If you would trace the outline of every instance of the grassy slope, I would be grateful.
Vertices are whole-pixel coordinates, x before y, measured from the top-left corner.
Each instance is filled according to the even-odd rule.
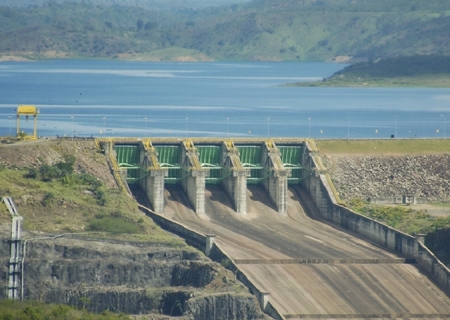
[[[74,185],[65,184],[57,179],[49,182],[44,182],[38,179],[25,178],[27,170],[12,170],[3,168],[0,172],[0,179],[2,183],[0,187],[0,195],[13,197],[20,213],[24,218],[24,228],[31,231],[35,231],[55,233],[73,233],[92,232],[96,230],[113,232],[94,234],[92,236],[106,236],[126,240],[155,242],[177,246],[184,246],[184,242],[179,240],[159,228],[152,220],[145,217],[137,208],[135,201],[122,193],[117,189],[105,188],[106,205],[98,205],[95,196],[91,193],[89,185],[78,184]],[[11,217],[5,206],[0,205],[0,222],[9,222]],[[48,194],[53,194],[52,200],[48,203],[42,200]]]
[[[77,180],[81,173],[75,173],[64,178],[54,178],[50,181],[42,181],[40,177],[34,178],[26,178],[29,168],[39,169],[45,163],[52,164],[59,160],[54,155],[68,154],[74,150],[70,142],[64,143],[43,142],[35,145],[18,144],[17,146],[0,147],[0,196],[12,196],[20,213],[24,218],[24,226],[26,230],[55,233],[73,233],[101,231],[100,233],[91,235],[98,237],[112,237],[125,240],[154,242],[179,247],[187,247],[183,241],[164,231],[138,209],[135,200],[124,194],[109,183],[102,183],[100,189],[105,200],[104,205],[100,204],[91,184]],[[76,152],[77,160],[76,166],[79,172],[86,172],[92,167],[107,180],[111,174],[101,153],[97,153],[91,148],[78,147]],[[0,223],[9,223],[12,218],[4,205],[0,203]]]

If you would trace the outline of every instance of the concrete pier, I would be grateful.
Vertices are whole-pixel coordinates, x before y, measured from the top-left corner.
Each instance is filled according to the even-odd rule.
[[[185,179],[181,180],[181,186],[194,210],[197,214],[201,214],[205,213],[205,178],[210,175],[208,169],[202,167],[199,160],[199,155],[198,151],[191,140],[187,140],[182,143],[181,155],[182,153],[182,166],[188,170],[188,173]]]
[[[267,179],[262,182],[263,185],[272,202],[275,206],[280,214],[287,214],[287,192],[288,182],[287,178],[291,175],[291,170],[284,168],[281,158],[281,154],[276,147],[275,143],[272,141],[266,141],[264,145],[263,154],[263,159],[265,162],[265,167],[270,173]]]
[[[142,189],[146,191],[147,197],[152,205],[153,210],[158,213],[164,213],[164,179],[167,174],[167,171],[159,170],[149,170],[149,175],[141,181],[141,185]]]
[[[227,178],[222,181],[222,186],[234,205],[236,212],[242,214],[247,214],[247,199],[246,195],[247,183],[247,178],[250,174],[249,169],[243,168],[239,157],[239,153],[237,149],[234,145],[232,141],[227,141],[223,143],[224,157],[225,158],[224,165],[231,173]]]
[[[148,198],[152,205],[154,211],[158,213],[163,213],[164,209],[164,180],[168,173],[167,169],[161,168],[158,159],[158,155],[156,150],[148,139],[141,143],[140,162],[144,168],[147,168],[148,172],[147,176],[139,182],[141,187],[146,193]]]

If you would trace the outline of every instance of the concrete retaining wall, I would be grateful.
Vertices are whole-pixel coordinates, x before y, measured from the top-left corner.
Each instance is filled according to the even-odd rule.
[[[144,206],[138,205],[143,212],[148,216],[149,216],[160,226],[164,229],[177,235],[185,239],[188,244],[193,246],[203,252],[206,247],[206,236],[201,234],[182,225],[159,214],[153,212]]]
[[[390,227],[382,223],[361,215],[353,211],[338,204],[336,200],[337,196],[334,192],[334,188],[330,184],[325,173],[322,170],[321,174],[317,174],[311,177],[303,183],[303,187],[308,191],[317,208],[321,218],[357,234],[362,237],[374,242],[383,247],[408,257],[416,259],[418,263],[428,271],[435,282],[446,292],[450,294],[450,270],[444,265],[419,241],[414,237]],[[318,172],[322,169],[310,152],[307,152],[308,162],[308,169]],[[308,150],[312,149],[307,145]]]

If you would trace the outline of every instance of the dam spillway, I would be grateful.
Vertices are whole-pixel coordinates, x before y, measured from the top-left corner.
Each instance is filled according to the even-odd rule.
[[[272,207],[262,186],[250,185],[247,190],[248,216],[242,216],[236,212],[223,189],[216,185],[205,186],[206,214],[198,215],[192,209],[181,187],[172,185],[165,189],[165,205],[164,216],[202,234],[215,233],[217,243],[228,255],[252,283],[265,292],[270,292],[270,302],[285,319],[319,318],[323,319],[366,318],[381,319],[398,318],[437,319],[448,317],[450,299],[436,285],[413,259],[407,259],[346,232],[311,218],[317,214],[309,196],[300,186],[288,187],[288,207],[286,215],[281,215]]]
[[[428,269],[424,251],[414,238],[399,233],[380,223],[360,217],[353,217],[343,208],[333,205],[333,195],[326,181],[320,162],[313,159],[315,151],[303,140],[258,140],[214,141],[209,139],[193,140],[157,140],[129,143],[144,150],[139,153],[141,178],[137,179],[126,170],[136,170],[131,163],[121,169],[129,182],[137,184],[150,202],[152,195],[147,186],[162,187],[161,215],[202,234],[215,234],[217,244],[223,249],[249,280],[263,292],[270,293],[270,304],[280,315],[279,319],[301,319],[305,318],[338,319],[348,318],[361,319],[413,318],[418,319],[441,319],[450,317],[450,300],[441,283],[437,285],[433,270],[440,267],[435,263]],[[282,193],[285,187],[285,211],[281,210],[283,203],[277,202],[276,193]],[[284,185],[268,183],[281,176]],[[205,167],[213,168],[218,172],[209,175]],[[116,146],[127,145],[124,141],[116,142]],[[235,186],[230,193],[227,184]],[[279,186],[274,193],[269,188]],[[130,152],[131,159],[138,158]],[[157,177],[160,184],[153,184]]]
[[[201,214],[205,213],[205,203],[204,194],[206,185],[215,184],[220,185],[225,191],[232,202],[235,211],[241,214],[247,214],[246,193],[247,185],[262,185],[272,203],[281,214],[285,214],[287,205],[286,191],[288,186],[301,183],[311,172],[302,165],[305,140],[297,139],[280,139],[276,142],[272,139],[230,139],[226,140],[214,139],[146,139],[142,140],[124,139],[111,140],[111,150],[123,175],[129,184],[138,183],[147,194],[153,210],[160,213],[164,211],[164,200],[163,191],[165,185],[177,184],[181,186],[195,212]]]

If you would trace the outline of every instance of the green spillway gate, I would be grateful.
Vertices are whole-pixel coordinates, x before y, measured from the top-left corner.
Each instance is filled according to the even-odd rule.
[[[296,184],[300,183],[303,179],[302,172],[303,167],[302,166],[302,159],[304,148],[303,146],[282,146],[278,145],[277,147],[281,154],[281,159],[285,168],[291,169],[292,174],[288,179],[288,184]]]
[[[247,178],[247,184],[256,184],[269,177],[269,172],[266,168],[261,165],[261,146],[237,146],[240,154],[240,159],[243,167],[250,168],[250,177]]]
[[[115,145],[116,158],[119,168],[126,168],[127,172],[126,181],[130,184],[135,183],[142,179],[148,175],[148,170],[140,166],[140,150],[138,146],[132,145]]]
[[[158,155],[158,159],[160,166],[164,168],[168,168],[168,175],[165,179],[165,183],[174,184],[186,177],[188,173],[186,169],[180,165],[181,160],[180,157],[180,146],[174,145],[156,145],[155,147],[157,151]]]
[[[196,146],[199,153],[199,159],[201,166],[205,168],[209,168],[210,172],[209,177],[205,178],[205,183],[210,184],[214,184],[226,178],[230,175],[230,171],[221,165],[222,160],[221,151],[221,146],[205,146],[199,145],[201,146]]]

